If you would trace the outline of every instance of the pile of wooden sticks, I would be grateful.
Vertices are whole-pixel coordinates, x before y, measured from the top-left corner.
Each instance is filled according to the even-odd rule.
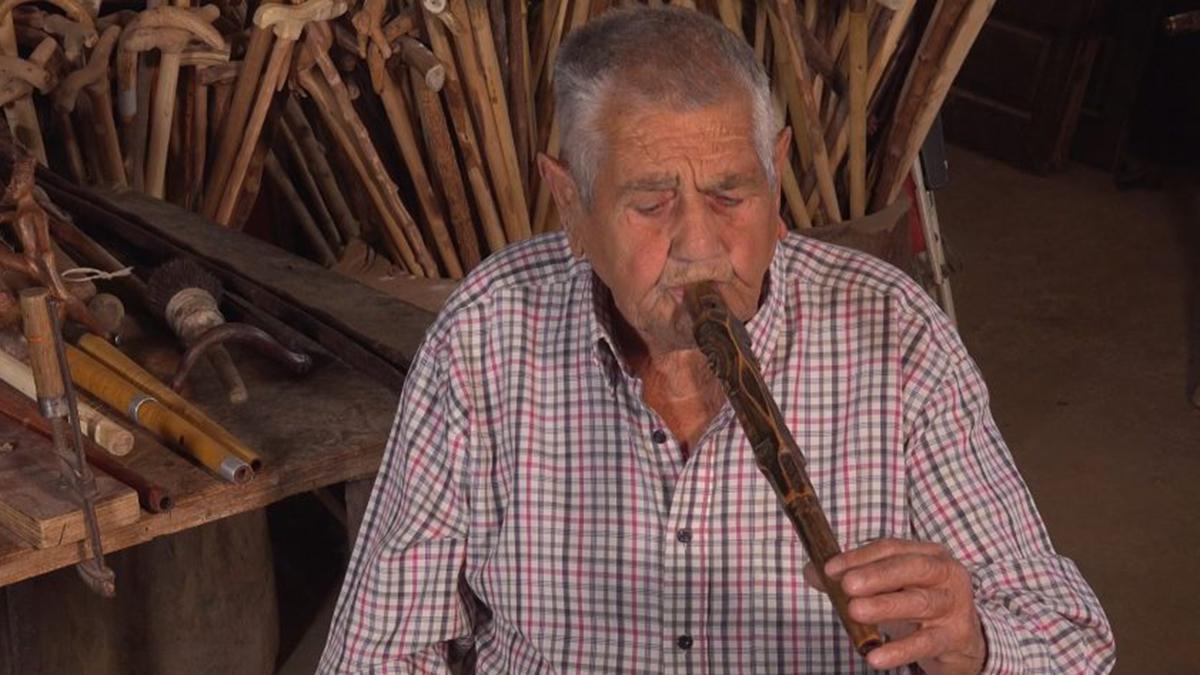
[[[203,213],[224,227],[242,228],[257,207],[264,178],[278,198],[275,215],[293,220],[303,252],[329,267],[338,263],[349,244],[360,238],[383,250],[396,266],[413,276],[459,278],[490,253],[512,242],[558,227],[549,192],[535,174],[536,152],[559,153],[551,83],[556,50],[569,31],[622,2],[614,0],[320,0],[252,5],[226,0],[197,7],[187,0],[113,12],[75,0],[52,0],[43,10],[8,0],[0,7],[0,95],[13,137],[40,160],[81,183],[139,190]],[[709,13],[750,43],[772,77],[776,105],[796,135],[793,156],[782,178],[785,220],[798,228],[842,221],[881,209],[898,197],[914,159],[994,0],[762,0],[686,0],[673,3]]]

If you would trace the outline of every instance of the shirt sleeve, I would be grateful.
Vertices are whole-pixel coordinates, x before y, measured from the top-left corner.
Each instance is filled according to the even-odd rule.
[[[1099,601],[1073,562],[1055,552],[1040,516],[991,415],[986,388],[975,365],[950,330],[942,330],[950,349],[943,351],[914,340],[906,352],[910,362],[906,375],[908,387],[920,401],[910,419],[906,448],[909,468],[908,492],[915,538],[944,544],[972,574],[975,598],[989,649],[983,673],[1106,673],[1115,665],[1115,647],[1111,629]]]
[[[331,628],[318,670],[318,674],[446,672],[446,642],[470,634],[468,615],[458,593],[459,576],[463,568],[469,519],[463,481],[468,444],[467,411],[462,402],[447,337],[435,327],[419,352],[405,382],[398,410],[335,610]]]

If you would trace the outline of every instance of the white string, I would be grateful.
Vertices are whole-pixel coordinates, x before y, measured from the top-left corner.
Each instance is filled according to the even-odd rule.
[[[134,267],[128,267],[112,272],[107,272],[96,268],[86,267],[78,267],[63,271],[60,276],[66,281],[79,282],[83,282],[97,280],[110,280],[115,278],[131,276]]]

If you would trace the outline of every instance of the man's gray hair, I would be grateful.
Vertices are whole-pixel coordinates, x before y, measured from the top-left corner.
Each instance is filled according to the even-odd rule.
[[[571,32],[560,47],[554,73],[554,92],[561,139],[561,155],[576,181],[584,208],[591,207],[597,170],[604,151],[598,120],[608,97],[618,92],[624,102],[635,105],[653,104],[690,112],[741,95],[749,95],[752,109],[755,148],[772,188],[776,184],[772,148],[782,124],[773,106],[768,78],[748,44],[715,20],[697,11],[674,7],[615,9]]]

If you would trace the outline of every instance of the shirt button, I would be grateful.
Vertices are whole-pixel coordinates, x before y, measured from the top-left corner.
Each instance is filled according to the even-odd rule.
[[[684,634],[679,636],[676,641],[677,647],[682,650],[686,650],[690,649],[693,645],[693,638],[689,635]]]
[[[667,439],[667,434],[661,429],[655,429],[652,433],[652,438],[653,442],[657,444],[661,444],[666,443]]]
[[[692,534],[689,528],[682,528],[676,531],[676,537],[677,541],[681,543],[686,544],[690,543],[692,539]]]

